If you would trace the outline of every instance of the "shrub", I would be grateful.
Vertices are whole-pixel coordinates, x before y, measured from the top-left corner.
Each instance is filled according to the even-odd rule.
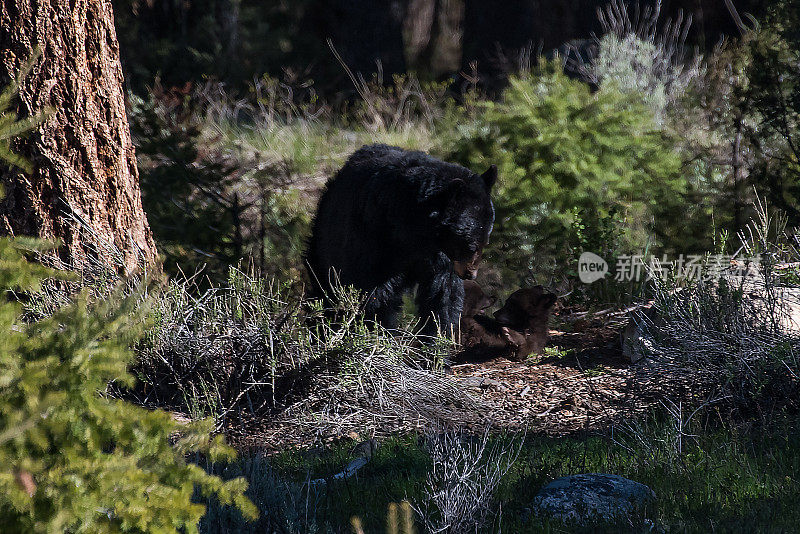
[[[151,97],[147,101],[132,96],[132,134],[136,142],[143,204],[150,225],[164,258],[165,271],[174,275],[180,269],[192,269],[206,262],[209,276],[224,276],[227,266],[240,260],[244,250],[244,240],[241,229],[245,202],[233,189],[235,168],[211,154],[201,152],[198,128],[181,104],[170,106]]]
[[[152,309],[153,326],[138,351],[139,357],[134,369],[148,398],[194,417],[216,416],[219,428],[226,427],[232,418],[236,422],[243,411],[254,413],[272,406],[286,391],[280,390],[283,376],[308,364],[317,356],[312,350],[312,330],[304,323],[311,318],[303,314],[304,308],[294,299],[290,299],[285,288],[231,268],[226,283],[201,291],[190,281],[176,278],[171,281],[167,290],[156,297]]]
[[[393,331],[367,325],[362,312],[364,295],[352,288],[336,288],[335,305],[325,309],[320,301],[288,296],[286,288],[231,268],[227,282],[198,293],[190,282],[172,281],[169,289],[156,298],[153,308],[154,325],[139,348],[139,357],[134,370],[142,385],[133,392],[143,402],[156,403],[193,417],[214,415],[218,426],[235,439],[257,422],[260,433],[266,426],[282,429],[270,441],[271,446],[340,436],[350,431],[383,433],[393,430],[410,430],[421,421],[444,421],[466,425],[480,418],[485,403],[460,387],[456,380],[442,372],[443,361],[453,347],[452,340],[443,337],[423,342],[411,325]]]
[[[772,204],[786,213],[791,225],[800,225],[800,38],[797,29],[800,19],[800,10],[794,2],[779,1],[772,4],[765,24],[748,43],[752,60],[747,67],[748,83],[741,109],[745,113],[752,113],[756,120],[748,129],[750,141],[754,149],[754,161],[751,170],[751,178],[759,194],[765,196]]]
[[[654,315],[641,321],[645,332],[651,339],[652,366],[642,368],[644,384],[651,385],[656,381],[666,391],[678,396],[687,395],[694,401],[701,399],[709,403],[722,403],[740,414],[776,415],[785,409],[796,410],[800,381],[800,335],[797,322],[798,292],[795,276],[787,276],[786,267],[797,261],[797,252],[792,243],[796,241],[796,234],[785,235],[786,218],[772,216],[762,202],[756,208],[757,217],[741,233],[743,255],[750,258],[760,257],[759,265],[749,264],[743,272],[724,272],[720,281],[701,281],[682,287],[657,280],[654,289]]]
[[[660,24],[661,4],[657,2],[651,7],[635,6],[633,18],[629,12],[629,7],[618,0],[614,0],[598,12],[604,34],[597,41],[597,55],[582,69],[589,80],[598,85],[614,84],[622,93],[637,93],[643,95],[645,102],[653,113],[657,122],[661,123],[669,106],[681,96],[695,77],[701,73],[699,57],[689,58],[685,51],[685,41],[691,22],[691,16],[685,22],[681,12],[675,21],[669,20]]]
[[[127,368],[132,356],[127,346],[137,337],[142,325],[140,295],[112,298],[100,305],[90,305],[85,294],[75,303],[58,310],[53,316],[31,324],[20,322],[21,305],[5,300],[0,304],[0,511],[0,522],[5,532],[197,532],[196,526],[206,508],[191,501],[196,485],[204,495],[215,494],[222,503],[236,505],[246,517],[255,518],[259,513],[243,494],[246,484],[242,478],[224,482],[183,459],[188,452],[200,452],[212,459],[232,458],[234,452],[223,444],[220,436],[210,439],[211,421],[180,425],[166,411],[150,411],[102,394],[109,382],[133,383]],[[0,241],[0,288],[27,291],[36,290],[47,271],[24,261],[24,241],[4,239]]]
[[[517,460],[523,443],[521,439],[503,443],[499,441],[490,444],[488,428],[482,436],[470,436],[459,430],[447,430],[441,431],[430,430],[426,433],[425,446],[431,457],[433,466],[427,477],[422,499],[414,506],[427,532],[446,532],[452,534],[475,532],[485,529],[497,513],[495,506],[495,492],[502,479]]]
[[[247,493],[248,497],[257,504],[262,513],[258,521],[249,521],[236,509],[220,505],[218,499],[213,496],[205,499],[209,511],[199,524],[201,533],[257,534],[278,532],[288,534],[302,534],[331,533],[333,529],[324,523],[319,524],[317,518],[321,501],[326,497],[324,488],[315,488],[312,484],[298,483],[285,479],[273,469],[267,456],[261,453],[253,453],[242,457],[236,462],[223,467],[217,464],[210,464],[205,467],[208,471],[226,479],[244,476],[250,483]]]
[[[511,279],[542,272],[543,263],[550,263],[550,272],[563,272],[563,266],[574,262],[580,249],[602,254],[624,247],[644,246],[650,232],[664,229],[652,223],[671,210],[679,210],[684,185],[679,174],[679,161],[666,136],[655,127],[651,114],[637,94],[623,95],[613,88],[593,94],[585,84],[568,78],[551,63],[529,76],[512,78],[500,102],[481,104],[475,121],[459,128],[451,153],[452,158],[472,168],[482,168],[493,162],[500,167],[500,179],[497,191],[495,231],[491,253],[507,263],[506,275]]]
[[[36,49],[31,56],[22,66],[15,79],[0,91],[0,162],[15,166],[27,172],[31,171],[31,163],[24,157],[13,151],[11,145],[14,139],[26,135],[53,113],[49,108],[39,115],[23,118],[19,118],[13,109],[12,103],[17,96],[20,85],[40,55],[40,51]]]

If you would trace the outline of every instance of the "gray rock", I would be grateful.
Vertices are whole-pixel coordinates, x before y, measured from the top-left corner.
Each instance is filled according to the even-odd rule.
[[[622,334],[622,349],[624,357],[632,363],[636,363],[645,358],[652,356],[656,353],[658,343],[657,338],[660,334],[659,328],[663,323],[653,306],[649,304],[628,314],[628,323]]]
[[[540,516],[548,516],[570,523],[584,525],[600,522],[607,522],[622,519],[644,520],[642,514],[645,509],[655,503],[655,493],[647,486],[617,475],[603,474],[578,474],[557,479],[543,487],[536,496],[534,502],[534,512]]]
[[[626,327],[622,335],[622,340],[623,356],[632,363],[636,363],[649,356],[653,355],[656,349],[655,341],[642,325],[635,322],[631,321]]]

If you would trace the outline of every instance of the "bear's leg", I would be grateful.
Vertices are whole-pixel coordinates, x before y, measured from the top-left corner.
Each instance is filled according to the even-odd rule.
[[[457,331],[464,300],[464,289],[463,282],[455,273],[448,259],[444,265],[436,264],[441,269],[432,269],[428,276],[419,281],[416,299],[420,318],[425,322],[421,334],[431,336],[436,334],[438,328],[446,335],[451,335]]]
[[[365,318],[369,320],[373,318],[385,328],[390,329],[394,329],[398,327],[399,319],[399,313],[402,307],[402,297],[405,290],[405,282],[403,276],[396,276],[391,278],[376,288],[368,294],[365,306]]]

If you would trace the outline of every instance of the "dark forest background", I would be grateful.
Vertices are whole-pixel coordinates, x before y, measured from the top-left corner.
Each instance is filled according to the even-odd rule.
[[[603,31],[596,11],[609,3],[604,0],[511,0],[507,1],[451,0],[310,0],[280,1],[202,0],[128,1],[120,0],[113,2],[127,81],[134,91],[143,91],[158,77],[164,86],[177,86],[210,78],[239,86],[262,74],[312,80],[320,95],[354,88],[329,47],[329,40],[351,71],[367,76],[380,70],[387,82],[393,75],[413,72],[425,79],[447,80],[471,71],[474,62],[482,78],[507,74],[521,52],[548,53],[574,40],[587,40]],[[722,37],[739,38],[747,14],[760,16],[770,2],[759,0],[740,0],[730,3],[708,0],[666,0],[661,3],[661,23],[681,16],[693,19],[686,44],[710,52]]]
[[[53,244],[21,237],[0,240],[0,522],[12,531],[241,532],[547,532],[568,529],[536,511],[538,488],[565,475],[614,472],[652,487],[658,500],[603,530],[590,523],[578,532],[795,531],[800,523],[800,419],[800,4],[795,0],[560,0],[116,0],[112,19],[107,2],[0,2],[1,66],[14,73],[0,96],[0,160],[13,165],[0,193],[17,212],[0,213],[4,234],[59,238],[77,254],[52,255]],[[371,142],[423,151],[480,172],[497,164],[496,221],[477,282],[499,307],[518,288],[541,284],[559,297],[552,315],[536,324],[551,335],[543,352],[514,363],[501,358],[461,365],[462,333],[421,339],[410,298],[398,330],[387,331],[362,317],[364,295],[344,288],[327,302],[306,298],[303,254],[320,191],[354,151]],[[708,276],[690,280],[668,265],[653,280],[579,282],[577,259],[585,251],[609,260],[638,254],[671,259],[692,254]],[[168,277],[136,269],[159,256]],[[235,452],[222,444],[222,433],[243,453],[239,461],[222,466]],[[13,230],[19,221],[64,231]],[[28,60],[35,38],[49,44]],[[33,257],[64,270],[59,272],[28,262]],[[125,77],[123,99],[117,50]]]
[[[736,253],[739,234],[753,213],[752,204],[761,198],[788,218],[789,227],[800,223],[795,124],[798,116],[797,9],[791,2],[685,0],[644,3],[599,0],[525,1],[418,0],[321,2],[313,0],[254,2],[230,0],[133,1],[114,3],[134,139],[137,144],[144,204],[168,273],[202,270],[213,279],[224,277],[229,265],[244,264],[287,281],[303,280],[302,252],[320,189],[353,150],[366,143],[381,142],[424,151],[478,169],[494,163],[500,167],[497,233],[480,281],[503,292],[536,281],[567,292],[574,288],[576,258],[586,249],[610,257],[646,250],[657,255]],[[610,288],[606,282],[592,286],[590,299],[630,299],[633,288]]]

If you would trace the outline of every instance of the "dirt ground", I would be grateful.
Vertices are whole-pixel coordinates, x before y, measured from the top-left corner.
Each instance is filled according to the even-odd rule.
[[[550,331],[547,354],[520,362],[513,362],[502,358],[484,362],[453,365],[448,372],[455,383],[476,400],[475,406],[459,409],[469,415],[458,425],[477,430],[485,428],[487,424],[499,430],[503,429],[561,435],[582,431],[601,431],[616,421],[623,421],[646,410],[653,401],[643,390],[637,367],[622,356],[622,333],[627,323],[627,313],[623,310],[596,314],[576,313],[559,316],[556,322],[561,329]],[[336,428],[323,424],[317,419],[304,420],[287,414],[268,420],[253,421],[228,437],[239,448],[257,447],[262,450],[280,450],[286,447],[308,447],[355,435],[372,438],[399,431],[410,431],[422,428],[419,421],[409,420],[387,424],[383,432],[366,429],[354,422],[336,422]]]
[[[637,387],[635,367],[623,357],[621,339],[622,325],[575,321],[570,332],[551,330],[548,344],[549,354],[523,362],[514,362],[504,359],[453,366],[454,375],[475,395],[489,401],[498,408],[492,418],[497,427],[512,429],[525,428],[529,431],[562,434],[582,430],[594,430],[607,427],[609,423],[646,408],[647,404],[640,395]]]

